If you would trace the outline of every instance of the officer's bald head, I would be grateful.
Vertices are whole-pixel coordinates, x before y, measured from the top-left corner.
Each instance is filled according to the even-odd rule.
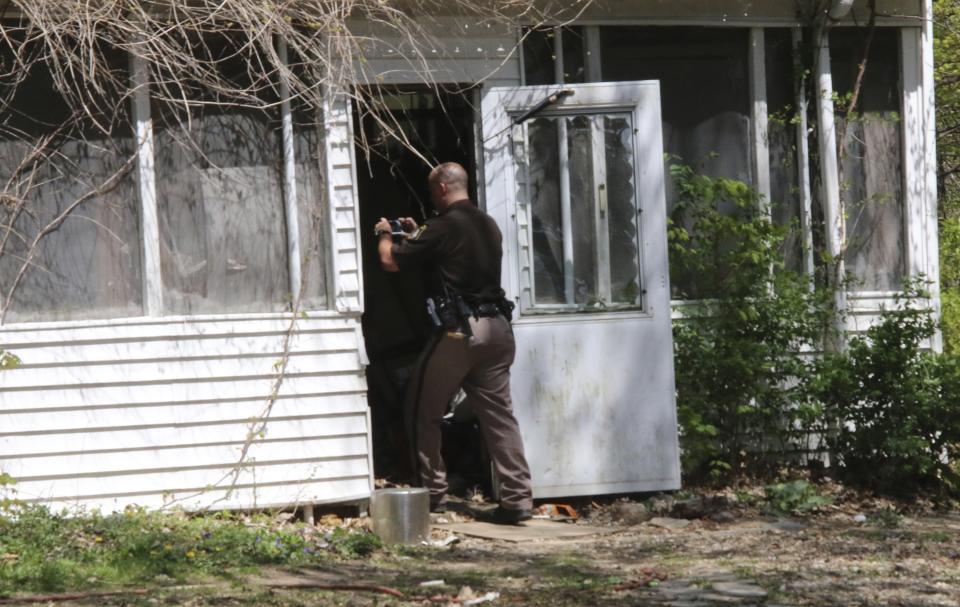
[[[453,202],[468,197],[468,176],[466,170],[460,164],[453,162],[447,162],[436,166],[431,172],[428,178],[428,184],[434,204],[440,209]]]

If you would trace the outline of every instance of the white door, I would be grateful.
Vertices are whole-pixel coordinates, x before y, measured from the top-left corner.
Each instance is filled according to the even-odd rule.
[[[680,485],[666,235],[666,218],[659,85],[656,81],[490,89],[483,98],[485,203],[504,233],[503,287],[518,306],[514,324],[517,343],[512,386],[514,406],[523,434],[536,497],[546,497],[675,489]],[[570,92],[518,124],[513,123],[562,88]]]

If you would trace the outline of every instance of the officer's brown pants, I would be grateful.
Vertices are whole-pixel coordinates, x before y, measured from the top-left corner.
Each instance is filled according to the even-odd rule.
[[[408,391],[407,401],[411,416],[419,475],[423,486],[430,490],[432,504],[444,502],[447,489],[446,470],[441,455],[441,421],[452,398],[460,387],[464,389],[475,413],[500,482],[500,503],[506,509],[530,509],[532,505],[529,468],[524,453],[519,427],[511,408],[510,385],[510,369],[515,353],[515,344],[511,327],[505,318],[497,316],[469,320],[474,335],[468,338],[451,336],[445,333],[433,340],[427,349]]]

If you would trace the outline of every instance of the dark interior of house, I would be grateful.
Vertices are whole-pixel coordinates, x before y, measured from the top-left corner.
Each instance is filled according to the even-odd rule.
[[[433,214],[426,180],[433,165],[449,161],[460,162],[469,172],[471,197],[476,201],[476,176],[473,92],[442,92],[424,86],[372,90],[377,106],[388,109],[376,115],[361,109],[354,114],[364,285],[365,310],[362,320],[366,348],[370,363],[366,370],[372,421],[375,476],[389,483],[415,483],[413,449],[409,441],[404,406],[404,391],[432,329],[425,308],[429,268],[390,273],[381,269],[373,227],[380,218],[413,217],[419,224]],[[451,493],[465,496],[478,488],[489,496],[489,470],[482,441],[474,421],[468,417],[465,421],[444,420],[443,447]],[[402,131],[411,146],[404,146],[393,133]]]

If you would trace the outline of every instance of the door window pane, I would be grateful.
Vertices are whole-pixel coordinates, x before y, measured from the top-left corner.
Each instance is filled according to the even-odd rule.
[[[838,139],[842,139],[841,160],[841,194],[845,207],[847,248],[844,257],[846,269],[857,281],[855,288],[870,290],[895,290],[901,288],[904,269],[903,246],[903,225],[902,150],[900,110],[900,67],[898,30],[876,28],[868,57],[856,113],[844,116],[866,48],[866,29],[838,28],[831,31],[831,68],[836,96]]]
[[[153,100],[156,123],[156,173],[165,310],[172,314],[277,311],[287,310],[291,298],[286,251],[286,234],[282,182],[281,134],[276,94],[266,76],[252,74],[265,64],[254,51],[222,36],[198,45],[198,55],[211,63],[227,91],[246,91],[246,95],[234,97],[212,91],[206,84],[185,83],[186,103],[171,95]],[[160,96],[167,92],[162,88],[153,91]]]
[[[557,120],[550,118],[537,118],[528,122],[528,151],[529,163],[526,175],[527,194],[530,210],[533,273],[535,300],[537,304],[561,304],[565,302],[564,287],[564,244],[560,198],[558,128]]]
[[[40,321],[135,316],[142,313],[140,221],[133,160],[136,150],[127,102],[121,91],[127,83],[126,57],[115,49],[93,48],[106,68],[100,86],[105,96],[84,89],[65,92],[55,83],[39,45],[28,49],[17,32],[12,30],[1,45],[0,56],[0,181],[4,188],[0,206],[0,306],[13,288],[14,292],[5,322]],[[15,290],[14,283],[25,263],[26,271]],[[12,46],[22,53],[15,61]],[[35,247],[31,244],[45,231]],[[81,101],[89,112],[80,111]]]
[[[570,205],[573,242],[574,302],[578,304],[594,305],[601,301],[603,295],[599,292],[597,283],[599,275],[597,253],[596,203],[593,196],[596,189],[592,139],[592,121],[590,117],[582,116],[565,117],[567,133],[567,146],[569,154]]]
[[[633,130],[629,120],[624,117],[605,116],[603,120],[604,128],[604,148],[607,178],[606,183],[607,197],[611,283],[611,296],[614,303],[635,305],[640,302],[639,237],[637,221],[638,211],[635,195],[636,189],[634,174]]]
[[[633,130],[630,114],[590,114],[555,117],[539,117],[527,122],[527,158],[521,162],[522,182],[521,196],[526,198],[524,217],[529,217],[527,260],[523,262],[532,277],[532,296],[525,305],[543,309],[584,309],[597,310],[640,305],[639,239],[633,156]],[[562,178],[568,181],[568,201],[561,196]],[[561,164],[562,152],[568,156],[568,165]]]

